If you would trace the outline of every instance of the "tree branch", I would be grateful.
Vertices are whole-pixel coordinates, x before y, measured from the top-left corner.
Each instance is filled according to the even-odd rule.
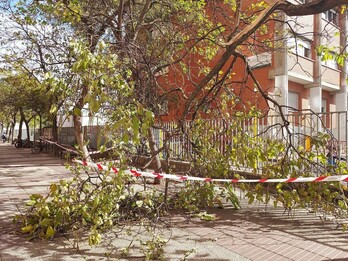
[[[293,4],[286,1],[283,1],[277,5],[276,10],[283,11],[286,15],[291,16],[300,16],[317,14],[336,7],[342,5],[348,4],[348,0],[314,0],[314,1],[304,4]]]

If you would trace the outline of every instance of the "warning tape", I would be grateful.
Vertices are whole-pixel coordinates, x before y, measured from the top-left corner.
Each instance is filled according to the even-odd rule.
[[[220,179],[210,178],[198,177],[183,175],[176,175],[163,173],[149,172],[142,171],[130,169],[124,171],[124,173],[131,176],[140,177],[146,177],[164,179],[168,179],[180,181],[196,181],[207,182],[230,183],[294,183],[323,182],[344,181],[348,182],[348,175],[325,176],[313,177],[284,178],[282,179]],[[97,163],[78,160],[73,161],[84,166],[98,169],[100,171],[113,171],[116,175],[120,170],[113,166],[111,167]]]

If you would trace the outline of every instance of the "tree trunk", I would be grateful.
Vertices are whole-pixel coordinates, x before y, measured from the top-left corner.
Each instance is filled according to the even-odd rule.
[[[57,115],[52,115],[52,137],[53,141],[58,142],[58,132]]]
[[[24,121],[24,123],[26,127],[26,131],[28,143],[30,141],[30,136],[29,123],[26,119],[23,109],[24,108],[20,108],[21,123],[20,124],[20,135],[22,138],[22,126]],[[21,142],[21,139],[18,141]],[[22,143],[21,145],[23,145]],[[30,144],[26,144],[28,145]]]
[[[11,137],[11,143],[12,143],[14,139],[14,135],[16,120],[16,112],[13,116],[13,119],[11,121],[11,127],[9,137]]]
[[[86,160],[91,160],[87,147],[84,142],[84,138],[82,129],[81,116],[73,114],[74,130],[74,132],[76,141],[82,154],[83,159]]]
[[[43,115],[39,114],[39,136],[42,137],[42,116]]]
[[[89,161],[91,160],[86,144],[84,141],[83,131],[82,122],[82,118],[81,113],[82,115],[82,110],[85,104],[84,100],[88,93],[88,88],[86,84],[82,89],[82,92],[80,97],[74,108],[73,120],[74,126],[74,132],[76,141],[78,145],[80,151],[84,160]]]
[[[155,167],[154,171],[157,173],[163,172],[162,171],[162,167],[161,162],[158,151],[155,141],[153,133],[151,129],[149,129],[148,134],[149,145],[151,154],[151,159],[154,159],[155,161]],[[154,184],[160,184],[160,179],[155,177]]]
[[[5,133],[8,138],[8,141],[10,136],[11,130],[11,121],[9,122],[7,122],[6,127],[6,132]]]
[[[24,120],[24,122],[26,126],[27,140],[30,141],[30,132],[29,125],[29,121]]]
[[[19,109],[20,113],[20,119],[19,128],[18,137],[18,141],[20,145],[20,148],[23,144],[22,143],[22,131],[23,123],[25,120],[23,109],[22,107]]]
[[[22,130],[23,120],[21,117],[19,124],[18,136],[17,137],[19,145],[21,148],[22,142]]]
[[[57,142],[59,141],[58,138],[58,132],[57,115],[55,114],[53,115],[52,116],[52,140],[53,142]],[[60,148],[58,146],[54,146],[53,148],[53,152],[54,156],[56,156],[58,157],[60,152]]]

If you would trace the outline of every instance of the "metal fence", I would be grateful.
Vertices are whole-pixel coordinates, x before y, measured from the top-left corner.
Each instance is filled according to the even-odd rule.
[[[153,129],[154,138],[159,148],[164,146],[167,148],[161,151],[160,156],[164,159],[172,159],[184,161],[191,161],[196,159],[199,148],[199,140],[202,138],[209,143],[209,147],[223,155],[231,149],[238,147],[238,143],[235,138],[241,133],[246,134],[255,139],[257,141],[250,144],[250,148],[263,147],[266,151],[268,146],[272,146],[271,140],[275,140],[290,143],[296,148],[300,147],[310,151],[319,149],[313,145],[314,139],[320,136],[320,133],[327,133],[335,143],[330,144],[337,150],[337,158],[347,160],[347,153],[348,125],[347,112],[335,112],[315,114],[313,113],[292,113],[282,117],[279,115],[269,115],[261,118],[257,117],[250,117],[248,118],[235,116],[232,120],[216,119],[210,119],[195,121],[186,121],[179,130],[177,122],[166,122]],[[97,147],[97,139],[100,135],[100,130],[94,127],[85,127],[84,132],[90,143],[89,144]],[[73,130],[68,128],[61,128],[59,142],[70,144],[74,139]],[[264,162],[260,159],[257,163],[260,170],[263,166]]]
[[[238,131],[242,131],[256,137],[260,137],[261,142],[260,146],[267,146],[267,142],[262,142],[274,139],[285,139],[296,147],[300,146],[309,150],[312,148],[312,139],[318,136],[319,133],[328,133],[337,145],[337,157],[346,159],[347,149],[347,112],[336,112],[313,114],[315,113],[298,113],[298,112],[287,115],[283,118],[279,115],[271,115],[260,118],[253,117],[246,119],[228,121],[220,119],[204,120],[205,130],[200,132],[200,135],[205,135],[218,150],[222,153],[233,145],[233,137]],[[173,122],[164,123],[161,128],[154,130],[157,145],[161,147],[166,139],[167,152],[160,154],[164,158],[168,157],[179,160],[193,159],[195,153],[192,130],[196,123],[191,121],[186,121],[181,131],[177,129],[177,123]],[[285,132],[285,123],[288,124]]]

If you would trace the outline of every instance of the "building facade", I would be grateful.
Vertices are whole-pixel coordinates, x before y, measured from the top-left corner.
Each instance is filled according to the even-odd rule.
[[[272,52],[272,64],[269,68],[268,73],[268,79],[274,82],[274,96],[280,104],[290,106],[285,113],[290,114],[294,111],[299,110],[309,110],[315,113],[322,113],[322,115],[329,115],[333,113],[347,111],[347,63],[344,62],[339,65],[335,56],[335,52],[339,53],[343,51],[347,44],[347,17],[345,13],[343,14],[338,10],[329,10],[324,13],[300,17],[291,17],[281,16],[285,23],[281,23],[275,27],[285,36],[283,50]],[[324,125],[328,128],[333,130],[334,135],[341,140],[346,140],[346,117],[338,117],[332,118],[323,116]],[[326,52],[320,52],[320,46],[324,46]]]
[[[347,61],[338,61],[336,54],[346,52],[347,40],[347,14],[338,8],[318,14],[294,17],[287,16],[281,12],[276,13],[275,19],[271,19],[267,22],[268,32],[260,36],[255,33],[239,51],[248,56],[246,60],[262,89],[280,105],[283,113],[287,116],[292,128],[302,140],[303,146],[310,147],[310,141],[307,137],[315,136],[320,132],[328,131],[341,143],[346,155],[346,143],[348,139],[347,114],[348,106],[347,99],[348,95],[347,84]],[[276,122],[271,120],[282,121],[279,116],[279,109],[273,103],[267,103],[253,87],[254,82],[250,79],[244,81],[246,64],[239,59],[233,68],[234,82],[228,85],[228,89],[246,103],[267,112],[266,120],[258,120],[259,130],[265,129]],[[169,103],[169,113],[164,117],[165,121],[175,122],[182,106],[179,99],[172,105],[173,111]],[[224,16],[214,13],[224,8],[220,6],[208,6],[211,17],[224,20]],[[189,95],[193,90],[185,86],[191,82],[182,80],[179,84],[179,80],[174,79],[178,84],[185,87]],[[213,60],[211,66],[220,59],[224,51],[222,49]],[[290,0],[295,4],[302,4],[309,1],[305,0]],[[269,48],[260,40],[269,40],[273,45]],[[190,77],[199,83],[199,78]],[[251,4],[247,0],[245,4]]]
[[[334,10],[330,10],[325,13],[297,18],[284,18],[290,25],[293,20],[295,25],[291,28],[297,34],[292,37],[290,32],[286,43],[285,52],[274,52],[272,57],[274,64],[273,68],[269,71],[268,75],[270,79],[274,79],[274,85],[281,93],[281,98],[279,101],[283,104],[291,106],[297,109],[309,109],[318,113],[322,112],[339,111],[347,110],[347,97],[346,66],[339,66],[333,56],[326,59],[317,54],[317,47],[323,45],[337,52],[341,51],[340,46],[345,47],[347,42],[346,35],[346,15],[342,15]],[[283,24],[282,30],[289,30],[288,25]]]

